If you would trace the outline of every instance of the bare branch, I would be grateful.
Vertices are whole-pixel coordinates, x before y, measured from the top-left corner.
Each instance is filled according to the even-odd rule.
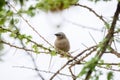
[[[90,36],[97,46],[97,42],[96,41],[90,32],[89,31]]]
[[[120,69],[116,70],[118,69],[114,69],[101,66],[97,66],[100,68],[102,68],[108,70],[120,72]]]
[[[110,48],[111,51],[110,52],[115,55],[119,58],[120,58],[120,53],[119,53],[111,47]]]
[[[72,76],[73,80],[76,80],[77,77],[74,75],[71,68],[73,67],[71,66],[70,65],[69,70]]]
[[[65,68],[69,63],[68,61],[66,64],[65,64],[56,72],[55,73],[50,79],[51,80],[58,74],[59,74],[61,70]]]
[[[29,67],[21,66],[14,66],[12,67],[19,68],[29,69],[42,72],[46,73],[55,74],[55,72],[48,71],[44,70],[37,69]],[[59,75],[70,77],[71,77],[71,75],[63,74],[65,73],[59,73]]]
[[[77,58],[87,51],[88,51],[97,47],[97,45],[93,46],[92,46],[84,50],[74,57],[71,61],[75,60]]]
[[[97,48],[93,48],[93,50],[92,50],[80,59],[72,64],[71,66],[75,66],[77,64],[81,63],[81,61],[82,61],[87,57],[93,53],[96,49]]]
[[[87,6],[79,4],[74,4],[75,6],[79,6],[87,9],[97,16],[100,20],[102,20],[105,25],[108,23],[103,19],[103,17],[98,14],[91,8]]]
[[[117,66],[120,65],[120,63],[98,63],[98,65],[112,65],[112,66]],[[78,64],[78,65],[84,65],[87,61],[82,61],[81,63]],[[72,63],[70,65],[74,65]],[[77,64],[76,65],[77,65]]]
[[[103,29],[99,29],[87,26],[85,26],[81,24],[76,23],[66,19],[64,19],[65,21],[72,24],[77,26],[78,27],[79,27],[91,30],[103,32]]]

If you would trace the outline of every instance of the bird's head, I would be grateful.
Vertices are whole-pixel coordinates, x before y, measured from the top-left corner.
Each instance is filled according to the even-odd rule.
[[[66,38],[65,34],[63,32],[59,32],[54,35],[58,38],[56,39],[61,39]]]

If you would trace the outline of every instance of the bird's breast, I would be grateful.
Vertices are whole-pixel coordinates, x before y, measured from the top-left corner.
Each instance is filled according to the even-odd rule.
[[[66,39],[56,39],[55,43],[55,47],[66,52],[68,52],[70,48],[70,45],[68,40]]]

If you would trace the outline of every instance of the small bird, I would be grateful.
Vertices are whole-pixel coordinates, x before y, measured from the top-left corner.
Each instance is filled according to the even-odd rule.
[[[59,32],[55,34],[56,38],[56,39],[54,43],[56,51],[61,54],[63,55],[65,54],[61,53],[61,51],[65,53],[66,52],[67,53],[70,49],[70,45],[69,41],[66,36],[63,32]]]

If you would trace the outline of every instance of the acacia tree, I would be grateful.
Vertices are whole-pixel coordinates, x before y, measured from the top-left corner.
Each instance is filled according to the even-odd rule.
[[[114,35],[118,35],[120,30],[118,26],[119,22],[120,6],[120,2],[119,0],[116,2],[118,2],[116,6],[117,7],[115,12],[114,13],[111,23],[106,21],[103,16],[100,15],[95,11],[91,8],[85,5],[83,5],[78,2],[80,0],[40,0],[42,1],[35,0],[34,3],[35,4],[30,5],[27,7],[24,5],[30,2],[26,0],[12,0],[10,1],[0,0],[0,47],[1,53],[6,46],[4,45],[7,45],[14,48],[24,50],[31,58],[33,62],[34,67],[36,67],[32,70],[35,70],[40,78],[40,79],[45,80],[45,77],[39,72],[44,72],[40,70],[39,69],[32,54],[29,53],[32,52],[35,54],[41,54],[39,53],[50,54],[51,56],[55,56],[58,55],[54,49],[54,46],[37,31],[27,19],[22,16],[25,15],[32,17],[31,18],[31,19],[36,15],[37,15],[40,10],[42,10],[46,12],[51,11],[51,12],[62,11],[62,10],[70,8],[72,6],[78,6],[88,10],[91,12],[104,23],[105,28],[107,31],[105,36],[101,42],[95,45],[91,45],[91,47],[88,47],[82,51],[77,54],[78,55],[71,56],[63,66],[55,72],[53,71],[48,71],[50,72],[44,71],[48,74],[53,74],[50,76],[50,80],[53,80],[57,75],[61,75],[71,77],[71,79],[76,80],[76,79],[85,80],[99,80],[99,78],[102,74],[102,71],[98,69],[100,69],[103,68],[107,70],[112,70],[105,76],[107,76],[107,80],[109,80],[113,79],[113,72],[111,71],[119,71],[119,67],[120,63],[115,63],[113,62],[109,63],[105,63],[103,59],[102,61],[101,58],[104,54],[108,53],[113,54],[119,58],[120,56],[119,52],[113,46],[116,41],[119,41],[119,38]],[[21,18],[37,35],[47,43],[50,47],[47,47],[41,43],[39,43],[33,40],[32,38],[33,36],[25,34],[22,34],[19,28],[18,29],[18,24]],[[80,72],[76,74],[73,71],[73,67],[77,65],[83,65],[83,68],[79,70]],[[14,45],[9,39],[13,39],[18,41],[20,43],[19,47],[18,45]],[[68,71],[71,75],[61,73],[61,71],[65,69],[67,66]],[[87,61],[85,59],[93,53],[95,53],[94,57]],[[103,0],[91,0],[90,0],[89,1],[96,3]],[[13,2],[17,4],[19,5],[16,8],[13,4]],[[31,69],[33,68],[25,67],[20,67],[23,68],[27,68]],[[118,68],[113,69],[113,66],[115,66]],[[3,37],[7,35],[9,38]],[[104,0],[103,1],[112,1],[110,0]],[[64,58],[68,58],[67,56]],[[33,45],[28,45],[31,44]]]

